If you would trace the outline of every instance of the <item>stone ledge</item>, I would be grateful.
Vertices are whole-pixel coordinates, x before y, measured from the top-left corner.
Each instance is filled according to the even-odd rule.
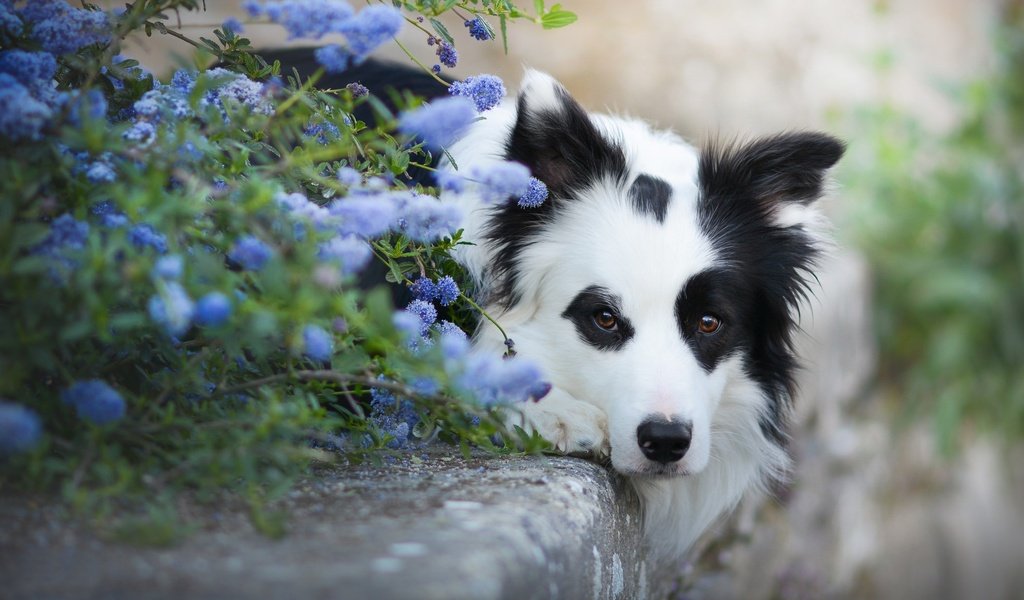
[[[641,527],[638,501],[628,485],[598,465],[579,459],[563,457],[458,457],[455,449],[433,450],[422,463],[381,466],[354,466],[326,469],[291,493],[286,503],[289,512],[288,535],[276,541],[255,532],[243,513],[220,507],[199,509],[200,522],[213,523],[171,549],[143,548],[102,541],[83,529],[58,519],[59,509],[51,504],[38,506],[26,498],[0,498],[0,575],[7,598],[415,598],[419,599],[584,598],[615,599],[645,597],[652,592],[641,548]]]

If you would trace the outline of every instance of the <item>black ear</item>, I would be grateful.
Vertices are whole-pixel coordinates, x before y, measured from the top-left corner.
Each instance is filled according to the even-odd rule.
[[[507,158],[524,164],[530,168],[533,175],[545,183],[554,198],[571,197],[571,191],[583,188],[597,179],[609,175],[617,179],[625,178],[625,159],[621,148],[606,139],[597,129],[586,112],[561,85],[548,75],[535,71],[529,71],[524,78],[517,102],[517,119],[507,145]]]
[[[726,147],[711,146],[702,151],[699,176],[702,194],[705,198],[745,196],[757,200],[763,210],[773,211],[781,203],[809,204],[821,196],[827,170],[837,162],[844,152],[844,144],[835,138],[821,133],[787,133],[760,139],[745,145]]]

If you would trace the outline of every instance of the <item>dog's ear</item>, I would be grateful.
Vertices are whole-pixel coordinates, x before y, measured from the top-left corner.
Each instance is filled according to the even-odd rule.
[[[517,118],[507,145],[507,158],[525,164],[537,178],[544,182],[555,197],[566,197],[571,189],[580,189],[604,175],[621,176],[625,171],[625,160],[622,150],[603,136],[585,111],[558,82],[548,75],[537,71],[528,70],[522,82],[517,102]]]
[[[827,170],[837,162],[844,152],[844,144],[835,138],[821,133],[798,132],[781,134],[757,140],[748,144],[722,148],[712,145],[702,151],[699,177],[702,195],[706,199],[718,198],[718,202],[743,199],[752,200],[778,226],[806,225],[816,217],[816,212],[806,209],[823,194]]]

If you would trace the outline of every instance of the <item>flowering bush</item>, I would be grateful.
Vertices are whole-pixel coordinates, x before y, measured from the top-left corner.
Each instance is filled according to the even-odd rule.
[[[373,4],[358,11],[342,0],[287,0],[244,3],[245,18],[278,22],[294,38],[322,40],[316,56],[323,68],[306,80],[285,79],[280,67],[253,54],[241,21],[232,18],[215,32],[216,39],[191,40],[164,24],[173,10],[199,10],[200,0],[138,0],[113,13],[54,0],[0,1],[0,289],[0,477],[30,488],[59,484],[78,505],[139,492],[162,499],[175,490],[240,485],[256,507],[282,489],[314,459],[400,456],[433,437],[497,450],[545,448],[544,441],[506,430],[494,409],[546,394],[537,366],[516,358],[470,354],[465,333],[483,316],[450,250],[460,243],[460,213],[407,173],[410,166],[429,170],[438,152],[506,93],[500,80],[487,74],[453,84],[449,96],[426,104],[411,95],[399,100],[399,115],[370,124],[356,118],[357,107],[377,100],[357,81],[342,89],[318,90],[315,83],[324,72],[345,72],[405,27],[421,28],[444,66],[455,64],[455,39],[439,18],[450,12],[464,25],[467,44],[504,37],[508,19],[531,18],[548,28],[571,23],[573,14],[535,1],[532,17],[508,2],[430,1]],[[163,82],[118,52],[122,39],[139,32],[173,34],[218,67],[200,71],[182,69]],[[474,184],[498,201],[518,202],[527,210],[545,200],[547,190],[521,166],[500,162],[491,171],[436,173],[436,183],[452,190]],[[356,278],[376,260],[393,286],[407,286],[414,300],[395,311],[388,288],[360,286]]]

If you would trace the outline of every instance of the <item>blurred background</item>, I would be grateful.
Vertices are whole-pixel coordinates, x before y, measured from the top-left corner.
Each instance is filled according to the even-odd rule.
[[[802,349],[806,358],[792,446],[796,462],[792,481],[773,498],[753,499],[705,545],[697,562],[678,566],[686,575],[678,594],[703,598],[807,598],[830,597],[941,598],[1021,598],[1024,578],[1024,302],[1024,4],[1019,0],[721,0],[712,3],[693,0],[568,0],[564,7],[579,14],[579,22],[554,32],[527,24],[510,25],[508,55],[499,42],[472,41],[458,21],[449,23],[462,58],[450,75],[497,74],[514,90],[525,65],[551,72],[588,108],[640,116],[692,140],[744,138],[783,130],[821,128],[846,140],[850,148],[836,174],[836,190],[824,204],[836,227],[838,250],[823,264],[819,297],[804,311]],[[192,61],[191,48],[169,36],[131,40],[127,52],[159,75]],[[242,12],[234,1],[207,2],[206,13],[182,15],[181,26],[193,38]],[[245,34],[260,48],[287,44],[278,27],[246,24]],[[427,65],[436,62],[423,34],[408,26],[400,40]],[[386,55],[404,60],[401,49],[389,46]]]

